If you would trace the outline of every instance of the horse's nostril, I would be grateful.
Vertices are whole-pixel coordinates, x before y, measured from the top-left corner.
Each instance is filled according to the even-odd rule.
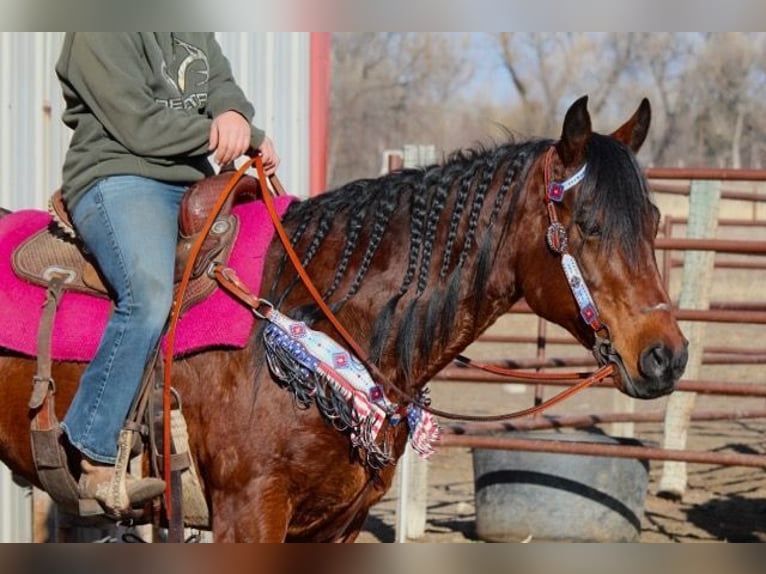
[[[660,380],[677,380],[684,372],[688,358],[688,352],[685,345],[676,351],[664,344],[660,343],[646,347],[639,356],[639,367],[642,374],[648,378]]]
[[[666,346],[662,344],[657,344],[645,348],[641,353],[639,359],[639,365],[640,369],[645,376],[652,378],[659,378],[663,377],[671,366],[673,355],[671,350]]]

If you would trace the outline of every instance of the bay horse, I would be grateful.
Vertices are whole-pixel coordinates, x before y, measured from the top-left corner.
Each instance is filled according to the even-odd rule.
[[[649,399],[670,393],[684,370],[687,350],[658,271],[653,247],[659,218],[635,155],[647,136],[651,110],[647,99],[621,127],[607,136],[592,131],[586,95],[567,109],[559,141],[539,138],[452,153],[443,163],[353,182],[319,196],[291,204],[282,221],[312,280],[346,329],[369,354],[368,358],[390,382],[414,395],[521,297],[540,316],[563,327],[588,349],[595,346],[599,335],[588,323],[562,268],[562,255],[551,247],[551,217],[545,182],[560,183],[555,208],[560,226],[555,234],[578,264],[610,341],[610,353],[596,353],[600,361],[620,364],[613,378],[617,389],[633,397]],[[183,399],[191,452],[196,462],[210,511],[214,541],[355,541],[371,508],[392,484],[396,463],[407,443],[406,425],[386,424],[384,430],[391,464],[368,465],[348,437],[325,420],[317,403],[297,401],[266,365],[262,324],[257,322],[245,348],[208,350],[180,358],[173,366],[173,385]],[[15,473],[38,485],[30,449],[28,400],[35,359],[0,350],[2,405],[0,412],[0,458]],[[315,330],[336,336],[285,258],[285,250],[275,238],[269,247],[260,294],[286,315],[306,322]],[[72,397],[84,363],[56,361],[53,365],[59,419]]]

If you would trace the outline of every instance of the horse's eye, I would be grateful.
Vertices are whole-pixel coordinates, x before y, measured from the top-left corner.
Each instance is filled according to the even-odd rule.
[[[581,234],[585,237],[600,237],[602,232],[601,226],[595,222],[577,222],[577,225]]]

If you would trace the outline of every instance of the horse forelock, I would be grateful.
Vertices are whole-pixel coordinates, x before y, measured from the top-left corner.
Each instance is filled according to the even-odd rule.
[[[626,146],[610,137],[594,133],[586,145],[586,173],[581,190],[576,196],[573,218],[585,233],[598,228],[601,239],[599,247],[608,251],[619,248],[624,254],[628,263],[632,265],[640,265],[638,246],[641,238],[649,237],[653,232],[653,208],[646,181],[633,153]]]

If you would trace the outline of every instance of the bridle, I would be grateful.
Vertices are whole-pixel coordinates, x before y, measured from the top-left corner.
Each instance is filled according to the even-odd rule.
[[[565,180],[560,182],[550,180],[550,168],[555,147],[551,146],[546,153],[544,163],[544,185],[545,193],[544,198],[549,224],[546,234],[546,242],[551,251],[561,256],[561,265],[567,280],[568,285],[575,299],[582,319],[597,333],[604,328],[599,318],[598,310],[577,263],[575,258],[568,251],[568,236],[566,227],[558,219],[557,204],[563,201],[566,192],[584,179],[588,163],[584,163],[575,173]]]
[[[544,174],[546,187],[545,202],[550,224],[546,236],[549,247],[562,256],[562,267],[583,318],[596,331],[596,344],[593,352],[602,367],[587,376],[579,373],[556,373],[544,374],[508,369],[476,362],[461,355],[456,358],[458,362],[518,380],[564,380],[576,382],[572,386],[543,402],[532,407],[506,414],[485,416],[454,413],[437,409],[430,405],[430,400],[422,396],[414,396],[391,381],[369,359],[366,353],[347,331],[324,301],[308,275],[292,246],[277,213],[265,182],[270,182],[277,194],[285,194],[277,176],[266,177],[261,158],[257,153],[231,177],[238,179],[249,165],[255,165],[258,177],[263,186],[263,200],[279,238],[297,273],[319,308],[349,348],[365,366],[375,381],[400,396],[402,405],[413,404],[438,416],[454,420],[475,421],[498,421],[521,417],[537,413],[561,401],[578,391],[612,375],[615,370],[613,357],[620,359],[614,351],[605,326],[598,318],[598,312],[594,301],[588,290],[574,257],[568,253],[566,228],[558,221],[555,203],[561,200],[565,192],[584,178],[585,164],[572,176],[563,182],[549,182],[549,169],[553,151],[552,146],[545,157]],[[233,270],[217,264],[210,271],[222,287],[253,309],[257,316],[261,316],[259,309],[265,309],[268,313],[269,302],[254,295],[237,277]],[[607,333],[603,338],[601,332]]]
[[[594,336],[593,354],[600,366],[612,364],[619,370],[623,378],[630,379],[621,357],[614,348],[608,326],[601,321],[597,307],[575,258],[568,250],[568,236],[566,227],[560,222],[556,205],[562,202],[567,191],[582,181],[585,177],[587,162],[583,163],[577,171],[563,181],[553,181],[550,175],[552,161],[556,148],[552,144],[547,151],[544,160],[544,198],[549,224],[546,234],[546,242],[551,251],[561,256],[561,265],[582,319],[593,330]]]

